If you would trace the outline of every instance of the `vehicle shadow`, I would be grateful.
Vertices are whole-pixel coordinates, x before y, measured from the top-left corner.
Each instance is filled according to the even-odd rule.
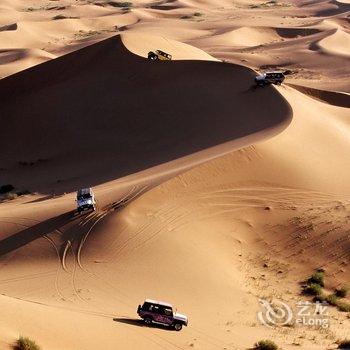
[[[144,321],[140,319],[130,318],[113,318],[113,321],[120,323],[127,324],[134,326],[143,327],[154,328],[161,329],[169,331],[170,330],[171,331],[174,330],[170,327],[160,324],[156,324],[154,323],[150,325],[146,325]]]
[[[57,198],[51,195],[46,195],[48,196],[41,197],[30,201],[25,203],[25,204],[30,203],[37,203],[49,200],[50,199]],[[59,197],[58,195],[57,197]]]

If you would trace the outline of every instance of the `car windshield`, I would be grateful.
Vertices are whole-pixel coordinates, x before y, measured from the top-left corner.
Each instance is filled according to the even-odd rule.
[[[78,200],[86,199],[90,199],[91,197],[91,195],[89,194],[85,194],[78,196]]]

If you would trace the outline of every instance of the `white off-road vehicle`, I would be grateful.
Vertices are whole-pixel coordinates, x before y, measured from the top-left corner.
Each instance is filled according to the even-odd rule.
[[[77,205],[77,209],[78,213],[80,213],[85,210],[91,210],[95,211],[96,209],[96,205],[95,198],[93,192],[91,188],[85,188],[77,191],[77,200],[76,198]]]
[[[172,327],[177,331],[181,330],[183,326],[188,326],[188,320],[187,316],[179,313],[175,310],[171,304],[164,302],[154,300],[150,299],[146,299],[144,303],[138,306],[137,313],[144,321],[148,325],[155,323],[166,325]]]
[[[280,85],[284,80],[285,79],[285,75],[284,72],[276,71],[270,71],[272,72],[267,72],[259,75],[255,77],[255,82],[258,86],[262,86],[272,84]]]

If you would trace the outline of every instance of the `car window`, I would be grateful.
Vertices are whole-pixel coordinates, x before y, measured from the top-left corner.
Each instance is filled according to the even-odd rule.
[[[155,305],[150,305],[149,311],[153,312],[154,313],[160,313],[160,309],[159,306]]]
[[[167,316],[172,316],[172,310],[167,308],[164,309],[164,314]]]

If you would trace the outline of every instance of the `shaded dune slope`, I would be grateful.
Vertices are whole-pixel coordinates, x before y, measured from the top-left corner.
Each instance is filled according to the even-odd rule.
[[[0,83],[0,93],[4,102],[0,106],[2,133],[0,144],[2,151],[0,161],[4,170],[0,174],[1,182],[16,182],[24,186],[42,190],[59,182],[65,191],[72,190],[78,184],[69,181],[78,177],[92,185],[140,171],[220,144],[280,125],[289,120],[291,113],[289,105],[274,88],[253,89],[253,72],[244,67],[216,62],[202,61],[177,61],[155,64],[130,53],[117,36],[3,79]],[[45,167],[46,184],[35,179],[45,170],[35,164],[39,158],[46,160]],[[31,162],[35,165],[18,171],[19,162]],[[22,142],[13,142],[14,135]]]
[[[288,84],[288,85],[297,90],[309,96],[321,101],[328,103],[328,104],[346,108],[350,108],[350,95],[345,93],[318,89],[313,88],[294,84]]]

